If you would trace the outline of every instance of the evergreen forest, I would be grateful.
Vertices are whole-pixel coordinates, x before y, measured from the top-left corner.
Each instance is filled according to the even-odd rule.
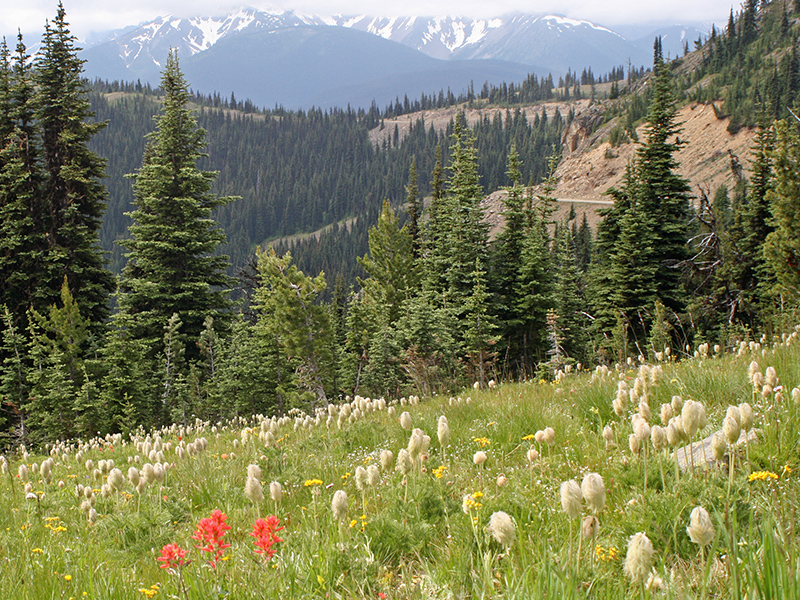
[[[617,70],[597,78],[589,71],[504,85],[397,102],[383,109],[261,110],[246,101],[194,94],[172,52],[157,90],[131,82],[86,82],[63,6],[45,29],[39,51],[31,58],[22,36],[0,49],[0,446],[15,446],[205,420],[313,409],[353,395],[390,398],[438,394],[500,380],[552,380],[572,370],[683,355],[713,338],[730,347],[766,335],[785,333],[796,324],[800,289],[800,59],[800,2],[747,0],[726,27],[675,60],[665,61],[657,38],[649,72]],[[616,119],[613,137],[637,140],[636,126],[645,123],[645,133],[597,228],[590,227],[584,214],[556,219],[555,172],[572,111],[545,111],[528,120],[521,106],[590,96],[600,110],[596,128]],[[750,172],[737,171],[735,185],[697,194],[679,174],[675,156],[682,143],[676,109],[685,102],[711,102],[733,129],[757,128]],[[402,136],[396,128],[375,144],[369,133],[397,115],[447,107],[457,109],[446,128],[438,130],[420,116]],[[486,194],[504,189],[502,228],[491,236],[482,205]],[[465,109],[490,106],[502,109],[472,124],[466,122]]]

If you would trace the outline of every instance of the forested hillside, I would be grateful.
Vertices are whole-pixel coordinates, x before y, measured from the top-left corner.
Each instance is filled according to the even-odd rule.
[[[246,102],[193,95],[173,53],[156,91],[134,84],[98,84],[86,90],[63,9],[44,35],[44,49],[31,64],[21,39],[16,51],[0,48],[0,236],[3,320],[0,348],[1,416],[8,445],[165,424],[320,406],[335,397],[358,393],[389,397],[438,393],[495,379],[549,379],[582,365],[678,355],[711,338],[729,345],[794,326],[800,291],[798,133],[796,80],[766,77],[777,69],[792,69],[800,6],[749,1],[722,33],[681,59],[667,63],[656,39],[652,72],[606,77],[604,99],[590,74],[567,77],[558,90],[532,79],[516,87],[469,91],[445,126],[419,119],[403,135],[391,126],[376,144],[368,133],[417,105],[405,99],[382,111],[261,111]],[[613,146],[638,138],[639,144],[595,232],[579,214],[555,218],[555,168],[575,112],[538,111],[531,117],[517,105],[526,90],[540,99],[592,96],[593,117],[582,124],[591,132],[606,126]],[[679,102],[715,91],[728,114],[762,115],[750,173],[735,169],[734,185],[695,193],[678,170]],[[485,194],[504,186],[503,222],[490,238],[483,205]],[[765,55],[740,95],[733,65],[754,61],[758,52]],[[463,109],[490,105],[494,100],[504,109],[469,124]],[[444,91],[438,98],[420,98],[419,107],[460,103]],[[109,251],[118,283],[104,267],[100,240]],[[771,80],[790,92],[767,93]],[[770,110],[745,109],[754,98]],[[90,99],[100,122],[89,120]],[[239,287],[249,301],[237,305]]]

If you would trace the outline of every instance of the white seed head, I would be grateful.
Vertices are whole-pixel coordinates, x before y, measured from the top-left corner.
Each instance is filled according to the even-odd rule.
[[[727,446],[723,432],[718,431],[714,435],[712,439],[711,449],[715,460],[718,461],[723,460]]]
[[[247,468],[247,476],[252,477],[259,480],[261,479],[261,470],[258,464],[250,464]]]
[[[584,499],[589,510],[596,514],[602,511],[605,504],[606,492],[602,476],[596,473],[590,473],[583,477],[581,485],[581,492]]]
[[[282,487],[280,483],[276,481],[270,482],[270,495],[273,501],[277,503],[280,503],[282,499]]]
[[[486,461],[488,457],[484,451],[476,451],[473,457],[474,464],[479,466],[483,465]]]
[[[624,570],[634,583],[644,583],[652,570],[654,549],[651,542],[644,532],[640,532],[635,534],[629,539],[624,566]]]
[[[445,416],[443,414],[439,419],[437,429],[437,434],[440,446],[445,447],[449,445],[450,441],[450,431],[449,424]]]
[[[739,420],[741,428],[746,432],[752,429],[753,421],[753,412],[752,408],[749,403],[743,402],[738,406],[739,412]]]
[[[539,454],[535,447],[531,446],[527,452],[527,458],[528,462],[532,464],[533,463],[539,458]]]
[[[401,449],[398,453],[397,463],[396,470],[400,472],[405,475],[411,472],[413,468],[413,461],[410,455],[406,449]]]
[[[368,484],[367,481],[367,471],[363,466],[359,465],[356,469],[354,478],[356,487],[358,491],[363,492],[365,491]]]
[[[629,443],[629,448],[632,454],[638,454],[641,450],[641,441],[638,436],[634,433],[630,434],[628,439]]]
[[[665,449],[669,446],[668,440],[667,433],[666,429],[658,425],[654,425],[651,429],[651,441],[653,446],[656,451],[660,451]]]
[[[254,504],[260,504],[264,499],[263,491],[261,483],[256,477],[248,476],[245,484],[244,493],[248,500]]]
[[[380,459],[381,467],[385,473],[392,470],[394,461],[394,457],[393,453],[389,450],[383,449],[380,454]]]
[[[367,482],[370,487],[376,486],[380,481],[380,471],[376,464],[370,464],[367,469]]]
[[[348,500],[347,493],[343,490],[337,490],[334,494],[331,505],[332,512],[335,520],[342,522],[346,519]]]
[[[401,414],[400,419],[400,424],[403,429],[410,431],[412,427],[412,422],[410,414],[406,410]]]
[[[515,537],[515,526],[509,515],[501,510],[491,515],[488,527],[488,531],[497,542],[507,549],[513,544]]]
[[[581,488],[575,480],[569,480],[564,482],[560,486],[560,497],[562,508],[569,518],[576,518],[580,515],[582,508],[582,495]]]
[[[737,442],[739,438],[741,429],[737,420],[731,416],[726,416],[723,422],[723,432],[728,443],[733,444]]]
[[[549,445],[553,445],[555,441],[555,430],[551,427],[547,427],[544,431],[544,442]]]
[[[702,547],[706,546],[713,541],[715,535],[715,531],[710,517],[707,511],[703,507],[699,506],[693,509],[690,516],[690,523],[686,530],[692,542]]]
[[[596,537],[599,533],[599,529],[600,525],[599,520],[596,516],[592,515],[582,519],[581,524],[581,536],[585,539],[590,539]]]
[[[113,468],[110,472],[107,478],[107,483],[113,490],[118,491],[122,489],[124,482],[124,476],[121,470],[117,468]]]

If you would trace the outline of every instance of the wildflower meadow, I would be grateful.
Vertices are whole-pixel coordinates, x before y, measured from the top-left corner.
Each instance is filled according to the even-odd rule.
[[[660,360],[556,373],[554,380],[492,385],[450,397],[404,398],[397,402],[358,397],[282,416],[258,415],[230,422],[177,424],[161,430],[62,442],[40,449],[18,447],[1,458],[0,589],[7,598],[53,599],[366,598],[371,599],[482,598],[800,598],[797,522],[800,340],[793,334],[725,347],[707,345],[660,355]]]

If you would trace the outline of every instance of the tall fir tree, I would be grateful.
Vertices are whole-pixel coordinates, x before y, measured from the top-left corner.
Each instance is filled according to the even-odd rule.
[[[689,185],[678,173],[679,166],[675,156],[681,145],[676,136],[681,132],[676,120],[676,102],[668,66],[664,63],[660,37],[654,43],[654,62],[652,78],[652,92],[647,119],[646,141],[636,155],[637,197],[641,210],[645,211],[653,225],[650,241],[653,246],[652,259],[656,268],[655,293],[668,309],[679,314],[685,310],[687,299],[681,280],[682,274],[681,265],[689,256],[687,241],[690,218]]]
[[[775,179],[774,187],[766,193],[771,205],[773,231],[767,236],[764,246],[764,254],[768,267],[774,275],[776,282],[775,292],[792,301],[800,300],[800,138],[797,121],[780,120],[775,125],[775,148],[773,154]]]
[[[0,143],[0,282],[0,302],[8,307],[16,323],[24,326],[24,318],[29,307],[42,312],[55,300],[50,289],[50,280],[45,260],[46,240],[45,208],[41,199],[43,179],[40,164],[39,139],[35,121],[35,93],[29,57],[20,33],[13,64],[9,69],[7,49],[3,45],[0,70],[1,104],[5,105],[3,137]]]
[[[105,260],[99,245],[99,232],[107,196],[102,180],[105,176],[105,161],[87,147],[91,139],[106,123],[88,122],[93,116],[82,76],[83,60],[76,55],[80,49],[74,46],[76,38],[70,33],[63,6],[60,2],[54,24],[47,24],[40,51],[35,61],[34,77],[37,93],[35,118],[41,133],[44,177],[43,196],[45,218],[46,262],[49,297],[47,305],[56,302],[64,275],[84,315],[96,328],[108,317],[108,298],[114,287],[114,279],[105,266]]]
[[[181,323],[180,334],[186,347],[186,359],[198,357],[197,342],[207,317],[212,316],[217,324],[225,324],[230,318],[231,301],[228,296],[232,280],[224,273],[229,261],[226,256],[214,254],[226,238],[212,219],[212,211],[232,199],[213,195],[210,190],[217,173],[198,170],[197,160],[204,155],[205,131],[197,127],[196,119],[189,105],[188,86],[179,67],[177,52],[171,51],[162,76],[163,103],[161,112],[156,118],[156,130],[150,135],[141,166],[132,176],[136,209],[131,213],[130,239],[121,242],[128,250],[128,263],[122,273],[120,304],[123,314],[123,323],[131,337],[147,341],[151,356],[163,351],[163,328],[174,313]]]

